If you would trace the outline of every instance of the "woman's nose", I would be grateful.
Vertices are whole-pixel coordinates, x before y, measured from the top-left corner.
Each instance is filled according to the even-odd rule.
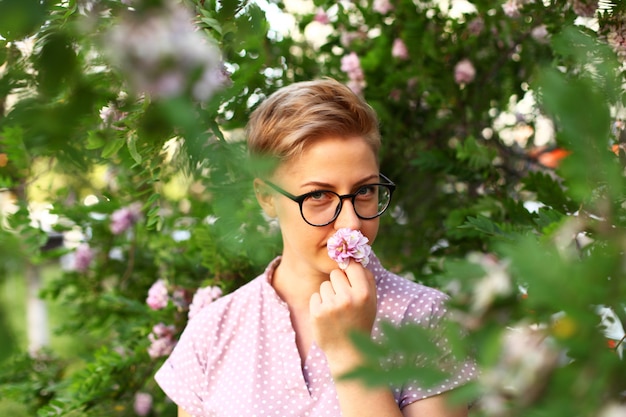
[[[335,229],[348,228],[354,230],[359,230],[361,226],[361,219],[357,215],[355,211],[354,206],[351,200],[344,200],[339,214],[334,223]]]

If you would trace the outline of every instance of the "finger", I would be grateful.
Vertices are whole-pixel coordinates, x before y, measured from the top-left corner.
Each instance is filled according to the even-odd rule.
[[[336,269],[330,272],[330,281],[334,289],[335,293],[344,293],[350,290],[351,285],[349,280],[346,274],[342,270]]]
[[[322,301],[321,297],[319,293],[315,293],[311,295],[309,302],[309,311],[312,318],[318,318],[321,314],[321,307]]]
[[[347,278],[349,284],[353,289],[358,290],[370,290],[375,287],[375,281],[372,272],[367,269],[357,262],[351,262],[348,266],[343,272]]]
[[[320,286],[319,294],[321,299],[321,303],[327,302],[332,299],[335,295],[335,291],[331,282],[329,281],[324,281]]]

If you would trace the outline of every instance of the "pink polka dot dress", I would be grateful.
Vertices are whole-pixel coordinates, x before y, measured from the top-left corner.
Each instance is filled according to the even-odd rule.
[[[242,416],[251,417],[326,416],[341,417],[336,391],[323,350],[313,344],[302,367],[287,304],[278,296],[271,284],[274,269],[281,262],[279,257],[271,263],[263,274],[237,290],[205,307],[190,320],[173,352],[154,377],[168,397],[194,417],[225,417]],[[373,339],[381,338],[380,321],[387,321],[395,324],[412,323],[432,327],[445,312],[444,302],[448,296],[439,291],[413,282],[391,273],[383,268],[375,255],[371,254],[368,267],[375,275],[378,293],[378,311],[372,334]],[[434,389],[427,389],[415,384],[407,384],[392,391],[400,409],[415,401],[453,389],[475,378],[476,370],[473,361],[455,364],[453,375]]]

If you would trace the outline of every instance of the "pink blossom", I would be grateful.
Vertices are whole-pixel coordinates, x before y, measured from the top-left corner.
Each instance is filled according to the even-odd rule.
[[[162,1],[164,7],[152,8],[150,12],[123,15],[122,20],[110,30],[107,38],[108,54],[111,60],[127,77],[132,87],[139,93],[146,93],[159,98],[176,96],[191,91],[196,99],[204,101],[209,99],[217,90],[223,87],[215,73],[220,64],[220,52],[194,24],[194,17],[190,10],[181,3],[173,0]]]
[[[574,11],[578,16],[585,17],[593,17],[598,9],[598,0],[571,0],[571,6]]]
[[[475,36],[479,35],[483,30],[485,25],[484,20],[480,17],[476,17],[468,23],[468,29],[469,33]]]
[[[87,271],[92,261],[94,256],[94,252],[87,243],[81,243],[76,249],[74,255],[74,269],[77,271],[82,273]]]
[[[515,18],[520,16],[520,5],[518,0],[507,0],[507,2],[502,5],[502,8],[506,16],[513,18]]]
[[[328,254],[330,258],[336,261],[341,269],[345,269],[349,264],[351,258],[365,266],[369,263],[369,258],[371,251],[371,247],[367,244],[368,238],[362,235],[360,231],[347,228],[341,228],[328,240],[327,245]]]
[[[189,295],[188,291],[184,289],[178,288],[173,291],[171,299],[174,305],[180,310],[184,310],[188,309],[190,304]]]
[[[318,9],[314,17],[314,21],[325,25],[331,22],[330,21],[328,14],[322,8],[318,8]]]
[[[360,94],[365,86],[365,76],[360,64],[360,60],[357,54],[353,52],[349,53],[351,54],[346,55],[341,58],[341,70],[345,72],[348,76],[349,80],[347,84],[350,89],[356,94]]]
[[[365,82],[362,80],[349,80],[346,84],[355,94],[360,95],[361,95],[365,86]]]
[[[547,29],[546,25],[542,24],[533,28],[531,31],[531,37],[536,41],[540,43],[547,43],[548,41],[549,33]]]
[[[373,10],[383,15],[387,14],[390,11],[394,9],[394,7],[389,0],[374,0],[372,8],[373,8]]]
[[[407,48],[405,44],[402,39],[398,38],[396,38],[393,43],[392,49],[391,53],[393,57],[403,60],[405,60],[409,58],[409,53]]]
[[[345,48],[349,48],[350,46],[355,40],[367,38],[367,34],[362,31],[353,32],[345,30],[342,30],[340,36],[340,41],[341,45]]]
[[[602,34],[601,38],[606,41],[609,46],[614,50],[617,55],[619,60],[626,63],[626,24],[623,23],[626,16],[620,15],[616,16],[615,20],[602,28]]]
[[[222,289],[216,286],[207,286],[209,287],[199,288],[194,295],[191,303],[189,309],[188,318],[190,319],[194,316],[204,307],[208,305],[218,298],[222,295]]]
[[[100,109],[99,114],[104,126],[111,126],[120,121],[124,119],[128,114],[128,112],[123,112],[119,110],[114,104],[109,106],[105,106]],[[122,129],[121,127],[116,129]]]
[[[457,84],[466,84],[471,82],[475,79],[476,71],[471,61],[467,59],[464,59],[457,63],[454,69],[454,79]]]
[[[358,55],[354,52],[349,53],[351,54],[346,55],[341,58],[341,64],[340,69],[347,74],[350,79],[356,79],[363,78],[363,73]]]
[[[136,414],[141,417],[147,416],[150,412],[152,408],[153,400],[152,396],[148,393],[140,392],[136,392],[134,401],[133,408]]]
[[[155,338],[168,338],[168,337],[172,338],[176,330],[175,326],[173,325],[166,325],[163,323],[159,323],[155,325],[154,324],[151,335],[152,334],[153,334]]]
[[[118,235],[122,233],[128,229],[141,218],[141,207],[140,203],[134,203],[129,206],[121,208],[113,212],[111,216],[111,220],[110,229],[113,234]]]
[[[193,94],[195,99],[202,101],[213,95],[215,91],[231,86],[232,82],[231,75],[224,64],[220,63],[216,68],[204,71],[201,77],[193,87]]]
[[[171,325],[166,325],[163,323],[159,323],[153,327],[152,333],[148,334],[148,338],[152,344],[148,347],[148,353],[151,358],[156,359],[156,358],[169,355],[177,343],[174,339],[175,326]]]
[[[167,306],[169,299],[168,291],[164,280],[159,279],[152,285],[148,292],[148,296],[146,302],[151,309],[155,310],[159,310],[164,308]]]

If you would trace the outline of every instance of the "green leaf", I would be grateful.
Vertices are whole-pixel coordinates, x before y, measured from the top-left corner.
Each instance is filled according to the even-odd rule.
[[[571,212],[576,209],[576,204],[570,200],[566,194],[564,186],[553,176],[540,172],[530,172],[522,180],[525,189],[536,193],[536,199],[543,204],[551,207],[555,210],[565,213]]]
[[[85,145],[85,148],[90,150],[102,148],[106,144],[106,140],[103,133],[100,131],[89,131],[87,137],[87,141]]]
[[[471,168],[475,169],[479,169],[487,167],[491,165],[493,160],[495,157],[495,151],[478,143],[478,142],[472,135],[458,145],[456,155],[459,160],[468,162]]]
[[[444,261],[444,273],[440,276],[446,280],[460,280],[464,282],[475,280],[484,276],[485,272],[484,268],[480,265],[474,262],[472,262],[466,259],[455,259],[449,258]]]
[[[473,217],[468,217],[466,223],[459,227],[464,228],[472,228],[488,235],[504,237],[509,237],[509,234],[505,232],[494,222],[490,219],[484,216],[480,216]]]
[[[548,227],[552,226],[553,224],[561,222],[566,216],[559,211],[548,208],[543,207],[538,210],[537,215],[535,222],[540,228],[545,230]]]
[[[161,197],[161,194],[159,193],[154,193],[150,195],[150,196],[146,201],[143,206],[144,210],[145,209],[149,207],[153,204],[157,202]]]
[[[44,23],[46,16],[46,2],[35,0],[2,0],[0,3],[0,35],[4,38],[10,41],[20,40],[32,34]]]
[[[104,147],[101,153],[101,157],[108,159],[116,155],[120,149],[124,146],[125,142],[123,138],[112,138]]]
[[[199,8],[199,13],[201,14],[200,21],[206,25],[209,28],[217,32],[221,37],[222,33],[222,27],[219,21],[213,17],[213,11],[208,10],[203,8]]]
[[[355,332],[350,335],[352,340],[359,350],[360,352],[364,354],[369,361],[375,362],[382,358],[387,356],[391,352],[389,348],[381,344],[375,342],[369,335],[364,335],[363,333]]]
[[[128,138],[127,143],[127,147],[130,153],[132,158],[134,159],[137,164],[141,164],[141,163],[143,159],[140,153],[138,152],[136,147],[137,137],[136,135],[130,135]]]
[[[59,93],[65,84],[75,82],[77,78],[78,66],[78,61],[73,42],[68,33],[60,30],[48,34],[35,63],[37,70],[40,91],[49,96],[53,96]]]

